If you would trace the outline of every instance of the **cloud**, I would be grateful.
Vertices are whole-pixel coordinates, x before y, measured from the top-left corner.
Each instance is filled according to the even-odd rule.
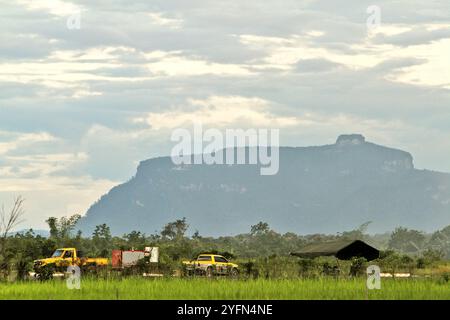
[[[205,99],[188,99],[188,106],[162,113],[150,113],[144,117],[139,117],[134,119],[134,123],[147,123],[153,130],[159,130],[163,128],[170,129],[186,126],[190,126],[194,121],[198,121],[204,125],[218,128],[235,127],[277,128],[281,127],[292,126],[298,124],[299,120],[293,117],[280,117],[270,112],[269,102],[258,98],[251,98],[236,96],[212,96]]]
[[[440,24],[433,24],[429,25],[423,25],[419,27],[409,28],[405,28],[403,32],[397,33],[392,34],[380,33],[375,37],[374,42],[381,43],[387,43],[398,46],[407,46],[418,45],[431,44],[432,42],[450,38],[450,24],[446,25]]]
[[[395,60],[400,61],[421,61],[411,66],[405,66],[400,74],[396,67],[393,73],[387,75],[387,79],[394,81],[415,85],[434,86],[450,88],[450,75],[445,72],[440,72],[441,68],[450,69],[450,63],[448,57],[450,53],[450,39],[444,39],[418,44],[412,44],[406,47],[393,45],[389,43],[376,44],[371,37],[367,37],[364,42],[350,45],[347,52],[341,52],[327,48],[315,46],[315,43],[311,43],[308,36],[294,36],[287,38],[264,37],[251,35],[244,35],[240,37],[243,44],[264,50],[268,55],[260,61],[267,68],[278,68],[284,70],[288,70],[300,65],[302,60],[315,61],[319,60],[331,62],[335,65],[328,65],[329,70],[337,65],[341,65],[354,70],[377,68],[381,65],[390,66],[386,62]]]
[[[332,71],[337,68],[343,67],[342,65],[334,62],[329,61],[325,59],[317,59],[311,58],[313,59],[302,59],[297,62],[296,66],[296,70],[299,72],[303,72],[307,73],[312,72],[328,72]]]
[[[210,62],[203,59],[182,57],[182,55],[169,53],[170,54],[165,54],[157,61],[146,64],[150,72],[155,75],[162,76],[195,76],[208,75],[237,76],[244,76],[253,74],[244,66],[233,64],[226,64]],[[150,57],[152,55],[146,55]]]
[[[148,15],[151,19],[153,23],[160,26],[167,27],[174,29],[180,29],[182,25],[183,20],[178,18],[172,18],[168,17],[162,13],[158,12],[152,12],[148,13]]]
[[[0,24],[0,154],[0,184],[9,191],[0,195],[0,201],[17,192],[24,192],[30,200],[34,216],[59,215],[80,210],[96,199],[115,181],[124,181],[134,174],[137,163],[145,158],[170,154],[170,132],[175,127],[189,125],[194,117],[213,127],[281,127],[281,143],[285,145],[304,145],[332,143],[340,133],[351,131],[364,133],[369,140],[412,151],[419,167],[450,171],[449,134],[450,74],[449,1],[440,0],[432,2],[378,1],[381,12],[381,25],[370,33],[366,25],[368,0],[256,1],[237,2],[229,1],[128,1],[122,0],[100,1],[74,0],[68,1],[0,1],[3,15]],[[69,30],[66,25],[68,16],[80,11],[81,30]],[[82,206],[75,209],[78,197]],[[33,191],[33,185],[39,185],[40,190]]]
[[[8,154],[8,152],[22,148],[27,148],[34,144],[41,143],[51,142],[57,140],[57,138],[46,132],[30,133],[21,133],[4,131],[0,131],[0,155]]]
[[[17,0],[17,3],[24,6],[28,10],[40,10],[48,12],[53,15],[62,16],[68,16],[78,12],[81,10],[80,6],[68,1],[54,0]]]
[[[25,222],[18,226],[20,229],[29,227],[43,229],[47,229],[45,222],[46,219],[52,216],[58,217],[76,214],[84,214],[92,203],[98,200],[100,196],[104,194],[119,182],[103,179],[93,179],[89,176],[69,177],[60,177],[52,177],[25,179],[4,178],[0,179],[0,203],[4,203],[6,208],[15,196],[19,194],[25,198]]]
[[[214,76],[249,76],[255,73],[244,65],[216,63],[197,57],[186,56],[181,51],[171,52],[159,51],[143,52],[127,47],[95,47],[85,51],[75,50],[61,50],[53,51],[45,61],[9,61],[0,63],[0,81],[24,84],[38,83],[43,86],[53,89],[65,89],[69,91],[56,94],[62,98],[79,98],[90,96],[102,95],[101,91],[91,89],[93,83],[122,82],[142,82],[163,77],[180,77],[213,75]]]
[[[52,152],[38,153],[41,149],[46,150],[51,145],[58,145],[60,149],[64,141],[46,132],[39,132],[25,133],[0,131],[0,203],[8,203],[14,196],[21,195],[26,198],[26,206],[27,220],[25,225],[36,227],[45,227],[44,221],[49,215],[56,216],[79,213],[84,213],[90,205],[109,189],[118,182],[107,179],[94,179],[86,174],[74,175],[73,170],[89,160],[89,156],[84,152],[66,153],[58,153]]]
[[[450,39],[445,39],[426,44],[411,46],[408,47],[402,52],[406,55],[413,56],[422,59],[427,59],[426,63],[410,66],[403,69],[403,74],[398,77],[394,77],[394,80],[418,86],[431,86],[442,87],[450,89],[450,73],[442,70],[450,70],[450,61],[448,58],[450,54]]]

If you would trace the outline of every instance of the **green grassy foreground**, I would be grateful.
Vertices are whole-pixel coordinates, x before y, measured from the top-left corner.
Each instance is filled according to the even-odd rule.
[[[351,280],[326,278],[312,279],[280,280],[265,280],[195,279],[157,279],[127,278],[122,280],[116,279],[109,280],[93,279],[82,279],[80,290],[68,290],[64,280],[55,280],[42,283],[37,281],[0,284],[0,299],[39,299],[43,300],[52,299],[81,299],[85,300],[94,299],[199,299],[207,300],[224,299],[268,299],[272,300],[283,299],[350,299],[354,300],[369,299],[450,299],[450,285],[429,279],[383,279],[381,290],[366,291],[365,278]]]

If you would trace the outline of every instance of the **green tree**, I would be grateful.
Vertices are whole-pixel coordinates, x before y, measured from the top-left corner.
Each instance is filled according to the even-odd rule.
[[[353,230],[349,231],[346,231],[341,234],[341,237],[351,240],[361,240],[365,238],[368,227],[368,226],[373,222],[369,221],[362,224],[357,228]]]
[[[422,232],[415,230],[411,230],[401,227],[397,227],[391,235],[390,239],[387,246],[391,249],[398,250],[402,252],[409,253],[418,253],[424,248],[425,240],[425,236]]]
[[[189,226],[186,221],[185,217],[181,218],[183,219],[179,219],[173,222],[166,224],[161,232],[161,236],[166,239],[173,240],[179,240],[183,239],[187,230]]]
[[[262,222],[262,221],[253,226],[252,224],[251,229],[251,235],[255,236],[256,235],[261,235],[266,234],[270,231],[269,224],[266,222]]]
[[[9,254],[17,272],[17,278],[21,280],[25,279],[32,268],[33,260],[43,257],[47,257],[55,250],[55,244],[52,240],[36,235],[32,229],[28,230],[29,231],[17,233],[13,236],[9,237],[8,241],[9,243]]]
[[[76,214],[69,217],[63,217],[59,218],[51,217],[46,220],[50,230],[50,238],[56,241],[57,245],[60,246],[68,245],[71,241],[72,234],[74,230],[77,223],[81,217],[81,215]]]
[[[199,232],[197,229],[192,236],[192,239],[196,239],[199,240],[203,237],[201,237]]]
[[[112,248],[112,244],[111,242],[112,238],[111,234],[110,229],[106,224],[101,224],[103,225],[97,225],[93,233],[92,240],[96,256],[100,256],[105,257],[109,255],[109,252]]]
[[[442,252],[445,258],[450,259],[450,225],[441,230],[437,231],[432,234],[428,243],[427,244],[427,248],[437,251],[438,251]]]
[[[145,235],[138,231],[132,231],[131,233],[127,234],[126,233],[123,237],[127,242],[128,247],[130,248],[139,249],[143,249],[146,243],[146,239]]]
[[[50,238],[57,239],[59,238],[58,223],[58,219],[54,217],[50,217],[45,221],[48,225],[50,230]]]

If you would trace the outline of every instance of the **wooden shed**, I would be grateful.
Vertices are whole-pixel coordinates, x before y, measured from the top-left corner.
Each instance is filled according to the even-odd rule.
[[[337,241],[332,241],[308,245],[296,252],[291,253],[291,255],[296,256],[303,258],[313,258],[321,256],[334,256],[339,259],[344,260],[348,260],[354,257],[363,257],[368,261],[376,259],[379,257],[379,250],[360,240],[335,240]]]

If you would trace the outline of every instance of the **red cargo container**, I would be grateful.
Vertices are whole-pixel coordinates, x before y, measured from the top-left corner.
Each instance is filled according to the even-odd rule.
[[[112,267],[115,268],[119,268],[130,267],[136,265],[139,260],[144,258],[145,254],[145,251],[139,250],[113,250],[112,253]]]

